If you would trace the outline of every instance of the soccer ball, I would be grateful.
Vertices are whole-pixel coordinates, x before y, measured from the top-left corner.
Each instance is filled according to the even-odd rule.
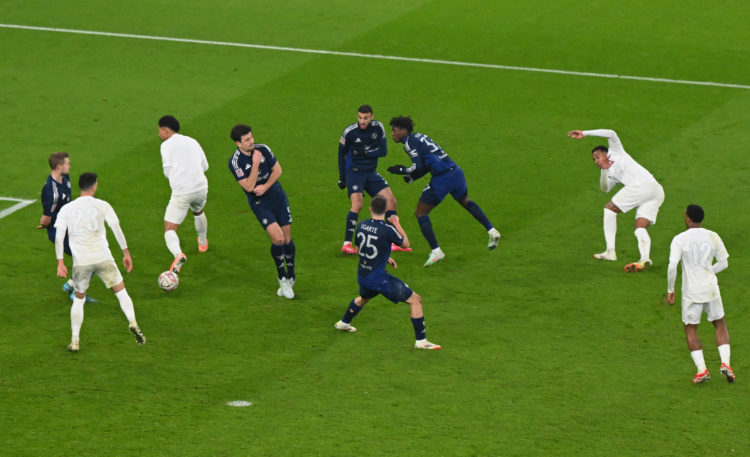
[[[158,278],[158,284],[160,288],[166,291],[171,291],[177,288],[179,281],[178,275],[172,271],[168,270],[160,274]]]

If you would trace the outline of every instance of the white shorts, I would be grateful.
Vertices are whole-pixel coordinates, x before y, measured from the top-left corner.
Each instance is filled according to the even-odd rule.
[[[625,214],[633,208],[637,207],[636,218],[647,218],[653,225],[656,221],[658,211],[664,200],[664,192],[662,186],[656,182],[649,182],[641,184],[625,186],[613,196],[611,201]]]
[[[704,303],[699,303],[682,300],[682,319],[684,324],[689,324],[698,325],[703,312],[707,313],[707,320],[710,322],[720,319],[724,316],[723,304],[720,295],[718,298]]]
[[[76,292],[85,293],[89,287],[92,276],[96,273],[108,289],[113,287],[123,281],[122,275],[113,260],[98,263],[98,264],[78,266],[74,265],[72,273],[73,286]]]
[[[183,222],[187,214],[188,209],[195,213],[202,211],[206,203],[208,189],[203,189],[205,190],[182,195],[172,195],[167,206],[164,217],[164,220],[178,225]]]

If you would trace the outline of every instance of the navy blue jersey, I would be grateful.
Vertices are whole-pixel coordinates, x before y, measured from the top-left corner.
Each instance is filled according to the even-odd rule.
[[[54,227],[60,208],[71,201],[71,187],[70,180],[68,175],[62,175],[62,183],[58,183],[49,175],[43,187],[41,193],[41,200],[43,208],[43,215],[52,217],[49,227]]]
[[[387,224],[384,220],[372,219],[368,219],[363,221],[358,225],[355,238],[360,259],[358,269],[358,277],[360,284],[380,281],[384,275],[390,254],[391,250],[391,243],[401,246],[404,240],[391,225]]]
[[[457,166],[442,148],[434,142],[427,136],[420,133],[412,133],[404,137],[403,141],[405,151],[412,160],[412,165],[405,170],[413,179],[417,179],[430,172],[434,176],[440,176],[456,168]]]
[[[260,151],[263,157],[259,165],[258,174],[256,185],[266,184],[271,174],[273,168],[277,161],[275,156],[269,147],[263,144],[255,144],[254,149]],[[230,159],[228,164],[230,170],[234,176],[236,181],[239,181],[247,178],[249,173],[252,168],[252,157],[245,154],[241,151],[237,149]],[[249,201],[265,197],[281,190],[281,183],[277,180],[266,192],[263,196],[259,197],[252,193],[245,190]]]
[[[356,172],[365,172],[377,169],[378,158],[386,155],[387,151],[386,133],[383,124],[377,120],[372,120],[365,130],[361,129],[358,123],[354,123],[350,125],[343,131],[339,144],[339,177],[343,182],[347,170],[353,170]],[[359,150],[364,154],[356,154]]]

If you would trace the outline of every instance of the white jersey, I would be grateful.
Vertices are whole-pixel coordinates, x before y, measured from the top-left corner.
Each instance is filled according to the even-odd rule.
[[[676,269],[677,264],[682,259],[682,294],[683,300],[696,303],[705,303],[717,299],[720,295],[717,278],[712,268],[713,260],[722,261],[728,259],[729,255],[720,237],[715,232],[699,227],[686,230],[674,237],[671,244],[669,262]]]
[[[208,189],[208,183],[204,173],[208,170],[208,163],[204,151],[196,140],[187,136],[176,133],[161,143],[160,149],[164,174],[168,179],[172,190],[172,195],[183,195]]]
[[[648,182],[657,182],[651,173],[633,159],[624,149],[616,133],[612,130],[600,129],[594,130],[583,131],[583,136],[591,136],[604,137],[608,139],[608,157],[613,162],[610,168],[602,171],[606,174],[607,179],[626,186],[631,185],[636,185]]]
[[[105,221],[109,225],[122,249],[127,249],[127,244],[120,228],[117,216],[110,204],[105,201],[89,196],[81,196],[61,208],[55,224],[56,232],[56,244],[57,258],[62,259],[62,241],[58,245],[57,240],[64,239],[67,230],[74,266],[80,266],[91,265],[114,259],[109,249],[106,234]]]

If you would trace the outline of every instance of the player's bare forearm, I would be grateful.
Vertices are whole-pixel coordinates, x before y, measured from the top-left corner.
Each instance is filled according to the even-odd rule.
[[[123,265],[128,273],[132,272],[133,265],[131,256],[128,249],[123,249]]]
[[[62,259],[58,259],[57,268],[57,273],[58,277],[64,278],[67,277],[67,273],[68,273],[67,269]]]
[[[42,215],[40,219],[39,225],[35,228],[39,229],[43,229],[46,228],[50,225],[51,221],[51,216],[43,215]]]

